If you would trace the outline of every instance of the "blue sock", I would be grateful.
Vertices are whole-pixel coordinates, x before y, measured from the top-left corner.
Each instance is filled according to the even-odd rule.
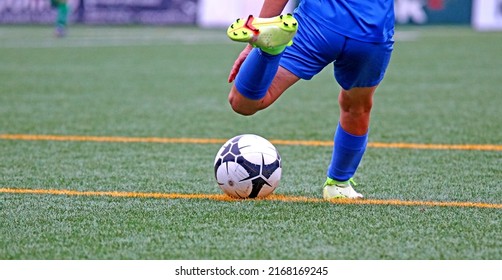
[[[353,177],[365,152],[368,139],[368,133],[362,136],[357,136],[346,133],[339,123],[334,138],[334,147],[331,162],[328,168],[327,176],[332,179],[339,181],[346,181]]]
[[[278,55],[272,55],[264,52],[258,48],[254,48],[249,54],[240,69],[235,81],[235,86],[240,93],[249,99],[256,100],[262,99],[265,95],[278,69],[280,60],[282,53]]]

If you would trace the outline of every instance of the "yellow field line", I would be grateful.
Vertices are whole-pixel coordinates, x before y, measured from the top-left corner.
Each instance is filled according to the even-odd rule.
[[[67,135],[41,135],[19,134],[0,134],[0,139],[7,140],[43,141],[72,141],[95,142],[115,142],[138,143],[171,143],[194,144],[222,144],[228,139],[206,138],[173,138],[151,137],[131,137],[109,136],[89,136]],[[392,143],[370,142],[367,147],[374,148],[388,148],[411,149],[447,150],[470,150],[493,151],[502,151],[502,145],[488,144],[430,144],[408,143]],[[323,146],[332,146],[332,141],[283,140],[275,139],[271,139],[271,142],[278,145]]]
[[[100,196],[130,198],[145,198],[168,199],[203,199],[221,201],[243,201],[221,194],[192,194],[170,193],[127,192],[109,191],[84,191],[68,190],[46,189],[30,189],[8,188],[0,188],[0,193],[9,194],[26,194],[76,196]],[[273,194],[260,200],[287,202],[325,203],[352,205],[382,205],[405,206],[453,207],[462,207],[483,208],[502,209],[502,204],[487,203],[479,202],[463,202],[417,201],[388,200],[370,199],[362,199],[358,200],[348,199],[340,199],[328,201],[318,198],[299,196],[290,196]]]
[[[138,143],[176,143],[199,144],[221,144],[227,141],[223,139],[187,138],[171,138],[149,137],[130,137],[108,136],[88,136],[66,135],[41,135],[19,134],[0,134],[0,139],[9,140],[41,141],[70,141],[93,142],[115,142]]]

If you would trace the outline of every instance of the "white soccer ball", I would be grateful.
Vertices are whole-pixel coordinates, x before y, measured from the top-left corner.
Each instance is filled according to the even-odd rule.
[[[217,183],[224,193],[235,198],[251,198],[264,197],[271,194],[278,186],[281,177],[282,167],[280,155],[275,147],[267,140],[261,136],[250,134],[242,134],[234,137],[230,139],[221,147],[216,156],[214,163],[214,170]]]

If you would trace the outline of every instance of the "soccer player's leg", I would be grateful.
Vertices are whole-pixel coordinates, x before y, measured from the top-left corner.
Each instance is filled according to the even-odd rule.
[[[51,3],[57,10],[56,26],[55,35],[58,37],[62,37],[66,36],[66,32],[68,20],[68,7],[67,0],[51,0]]]
[[[290,46],[298,28],[298,24],[296,20],[291,14],[279,16],[272,18],[256,18],[249,16],[247,20],[239,19],[228,28],[227,34],[232,40],[242,42],[247,42],[254,48],[248,51],[244,56],[245,58],[242,64],[236,63],[234,67],[238,73],[233,86],[229,95],[229,101],[234,111],[244,115],[250,115],[269,106],[291,85],[300,79],[285,69],[279,68],[279,64],[283,53],[287,46]]]
[[[348,39],[344,52],[344,59],[335,62],[335,76],[342,88],[339,96],[340,120],[334,138],[334,144],[332,158],[327,173],[327,179],[324,185],[323,195],[325,199],[342,198],[360,198],[364,197],[353,189],[354,183],[352,179],[359,166],[366,149],[370,120],[370,113],[372,108],[374,92],[384,75],[390,59],[393,43],[373,44]]]
[[[354,88],[350,90],[342,90],[339,95],[340,113],[340,120],[334,138],[334,144],[332,157],[327,174],[327,179],[324,185],[323,195],[325,199],[340,198],[360,198],[364,197],[353,189],[354,183],[353,177],[360,163],[365,152],[368,139],[370,112],[372,105],[372,99],[376,86],[367,88]]]

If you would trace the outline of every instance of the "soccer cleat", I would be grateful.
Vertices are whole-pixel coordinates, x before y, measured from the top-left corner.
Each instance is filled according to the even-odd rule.
[[[292,40],[298,28],[298,23],[291,13],[270,18],[256,18],[251,15],[246,19],[237,19],[227,30],[227,34],[230,39],[234,41],[250,43],[253,47],[257,47],[266,51],[269,49],[273,50],[280,47],[281,51],[287,46],[292,45]]]
[[[356,185],[352,178],[345,182],[341,182],[334,180],[328,177],[324,185],[323,194],[324,199],[328,200],[332,199],[343,198],[356,199],[363,198],[363,195],[359,193],[354,190],[352,185]]]

